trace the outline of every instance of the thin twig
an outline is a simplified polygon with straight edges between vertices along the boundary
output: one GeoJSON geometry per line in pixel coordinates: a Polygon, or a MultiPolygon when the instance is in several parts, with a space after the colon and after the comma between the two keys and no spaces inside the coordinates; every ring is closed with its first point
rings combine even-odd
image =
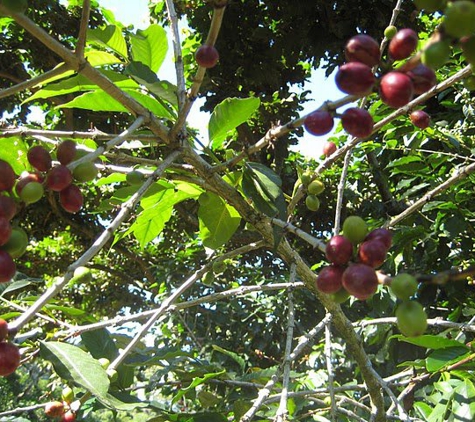
{"type": "Polygon", "coordinates": [[[87,33],[89,21],[90,11],[91,7],[90,0],[83,0],[82,16],[81,18],[80,27],[76,49],[76,54],[79,60],[84,60],[84,53],[86,42],[87,33]]]}
{"type": "Polygon", "coordinates": [[[325,340],[324,351],[325,357],[328,376],[328,388],[329,394],[331,401],[331,417],[332,421],[336,421],[336,407],[334,385],[334,378],[333,367],[331,359],[331,349],[332,351],[331,342],[331,331],[330,326],[331,320],[325,326],[325,340]]]}
{"type": "Polygon", "coordinates": [[[324,253],[326,247],[325,243],[318,239],[312,236],[301,229],[288,222],[275,218],[271,219],[272,224],[282,228],[285,230],[290,232],[296,235],[311,245],[314,249],[318,249],[324,253]]]}
{"type": "Polygon", "coordinates": [[[341,215],[343,207],[344,191],[345,186],[349,167],[353,150],[351,149],[347,151],[345,156],[341,174],[340,179],[337,190],[337,199],[335,213],[335,219],[334,223],[333,234],[335,235],[339,234],[341,225],[341,215]]]}

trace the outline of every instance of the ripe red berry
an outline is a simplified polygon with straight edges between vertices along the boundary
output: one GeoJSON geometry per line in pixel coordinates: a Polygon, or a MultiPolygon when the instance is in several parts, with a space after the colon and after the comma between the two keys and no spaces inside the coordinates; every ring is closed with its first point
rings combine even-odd
{"type": "Polygon", "coordinates": [[[413,30],[409,28],[405,28],[398,31],[394,37],[390,41],[388,49],[390,56],[395,60],[402,60],[407,58],[413,53],[417,46],[418,42],[418,37],[417,33],[413,30]]]}
{"type": "Polygon", "coordinates": [[[380,87],[380,93],[382,101],[389,106],[393,108],[398,108],[403,106],[410,102],[413,96],[414,90],[413,84],[409,76],[400,72],[393,71],[386,74],[381,78],[380,87]]]}
{"type": "Polygon", "coordinates": [[[10,220],[14,217],[17,211],[17,207],[16,203],[14,199],[8,196],[4,195],[0,195],[0,217],[4,217],[10,220]]]}
{"type": "Polygon", "coordinates": [[[370,93],[375,82],[375,78],[370,67],[360,62],[350,62],[341,66],[337,72],[335,78],[335,82],[338,88],[343,92],[352,95],[364,96],[370,93]]]}
{"type": "Polygon", "coordinates": [[[54,167],[48,172],[46,180],[46,186],[51,190],[59,192],[61,191],[71,184],[73,180],[73,176],[70,170],[64,165],[59,165],[54,167]]]}
{"type": "Polygon", "coordinates": [[[317,110],[307,115],[304,121],[304,126],[307,131],[313,135],[317,136],[322,135],[329,133],[332,129],[334,123],[332,115],[327,111],[321,110],[317,110]]]}
{"type": "Polygon", "coordinates": [[[342,286],[342,277],[344,270],[344,268],[333,265],[329,265],[331,266],[324,267],[319,273],[317,277],[316,284],[318,290],[324,293],[330,294],[338,292],[342,286]]]}
{"type": "Polygon", "coordinates": [[[353,136],[360,138],[364,138],[372,134],[374,123],[373,119],[371,115],[367,110],[355,107],[345,110],[341,117],[342,125],[346,132],[353,136]]]}
{"type": "Polygon", "coordinates": [[[8,282],[13,278],[16,272],[16,266],[12,258],[9,253],[3,250],[0,250],[0,283],[8,282]]]}
{"type": "Polygon", "coordinates": [[[52,166],[52,159],[50,153],[42,146],[38,145],[38,146],[33,147],[29,150],[27,154],[27,158],[30,164],[36,169],[40,171],[45,172],[49,170],[52,166]]]}
{"type": "Polygon", "coordinates": [[[352,256],[353,252],[353,246],[349,239],[344,236],[340,235],[334,235],[329,241],[326,246],[325,253],[327,260],[332,263],[338,265],[343,265],[348,263],[352,256]]]}
{"type": "Polygon", "coordinates": [[[16,176],[11,166],[8,162],[1,160],[0,161],[0,191],[8,191],[12,189],[15,183],[16,177],[16,176]]]}
{"type": "Polygon", "coordinates": [[[8,336],[8,324],[4,319],[0,319],[0,342],[3,342],[8,336]]]}
{"type": "Polygon", "coordinates": [[[56,154],[58,160],[62,165],[66,165],[73,161],[75,157],[76,151],[76,144],[74,141],[70,140],[65,140],[58,145],[58,148],[56,154]]]}
{"type": "Polygon", "coordinates": [[[381,228],[377,228],[368,233],[364,240],[366,241],[376,239],[380,240],[384,245],[387,251],[391,247],[392,241],[392,234],[389,229],[381,228]]]}
{"type": "Polygon", "coordinates": [[[82,207],[83,203],[83,196],[78,186],[71,184],[60,192],[60,202],[64,210],[71,213],[75,213],[79,211],[82,207]]]}
{"type": "Polygon", "coordinates": [[[71,411],[66,411],[68,412],[64,413],[60,420],[60,422],[74,422],[76,419],[76,414],[71,411]]]}
{"type": "Polygon", "coordinates": [[[372,67],[378,64],[380,59],[380,50],[377,41],[369,35],[360,34],[350,38],[345,47],[345,57],[348,62],[360,62],[370,67],[372,67]]]}
{"type": "Polygon", "coordinates": [[[331,141],[326,141],[323,146],[323,154],[327,157],[328,157],[334,153],[337,149],[337,147],[335,143],[331,141]]]}
{"type": "Polygon", "coordinates": [[[58,401],[53,401],[48,403],[47,403],[44,410],[46,415],[49,417],[54,418],[61,417],[65,412],[65,407],[63,403],[58,401]]]}
{"type": "Polygon", "coordinates": [[[19,348],[14,344],[6,342],[0,342],[0,376],[8,376],[16,370],[20,363],[21,358],[19,348]]]}
{"type": "Polygon", "coordinates": [[[411,111],[410,118],[411,122],[417,127],[421,129],[424,129],[430,126],[430,116],[425,112],[421,110],[416,110],[412,112],[411,111]]]}
{"type": "Polygon", "coordinates": [[[11,235],[12,231],[12,227],[9,220],[5,217],[0,217],[0,246],[6,244],[9,239],[11,235]]]}
{"type": "Polygon", "coordinates": [[[214,67],[217,63],[219,59],[219,54],[217,50],[214,46],[205,44],[200,46],[195,55],[195,59],[199,66],[206,68],[210,68],[214,67]]]}
{"type": "Polygon", "coordinates": [[[414,93],[418,95],[426,92],[434,86],[436,85],[437,81],[435,71],[428,67],[423,64],[419,64],[414,68],[407,72],[407,74],[411,79],[413,83],[414,89],[414,93]]]}
{"type": "Polygon", "coordinates": [[[378,284],[378,279],[375,270],[370,266],[363,264],[353,264],[346,269],[343,274],[342,281],[343,287],[352,295],[361,300],[365,300],[372,296],[376,292],[378,284]]]}
{"type": "Polygon", "coordinates": [[[364,241],[364,242],[360,244],[358,252],[359,261],[362,263],[374,268],[380,267],[384,262],[386,258],[387,250],[384,243],[380,240],[376,238],[376,239],[364,241]]]}

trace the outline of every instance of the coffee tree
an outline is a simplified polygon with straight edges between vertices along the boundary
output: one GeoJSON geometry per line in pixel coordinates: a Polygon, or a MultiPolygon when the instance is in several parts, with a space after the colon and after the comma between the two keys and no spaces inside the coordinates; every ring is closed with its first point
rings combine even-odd
{"type": "Polygon", "coordinates": [[[155,1],[150,3],[151,25],[144,31],[126,27],[93,0],[69,1],[67,8],[54,1],[0,0],[4,68],[0,98],[8,113],[0,133],[0,350],[1,420],[272,421],[454,421],[475,419],[474,357],[473,220],[474,78],[471,67],[475,60],[475,2],[438,0],[352,3],[261,1],[155,1]],[[299,114],[309,93],[292,92],[319,65],[336,70],[335,81],[342,97],[328,100],[307,114],[299,114]],[[210,111],[206,144],[187,120],[198,96],[206,97],[204,109],[210,111]],[[323,155],[316,161],[291,150],[305,132],[314,138],[323,155]],[[172,41],[177,85],[156,77],[167,54],[168,38],[172,41]],[[39,124],[29,121],[28,110],[33,105],[45,111],[45,121],[39,124]],[[179,31],[179,20],[188,21],[187,31],[179,31]]]}

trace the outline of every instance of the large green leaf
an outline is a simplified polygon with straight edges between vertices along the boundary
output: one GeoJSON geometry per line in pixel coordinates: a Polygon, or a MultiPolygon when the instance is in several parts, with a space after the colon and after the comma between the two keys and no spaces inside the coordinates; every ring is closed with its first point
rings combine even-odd
{"type": "Polygon", "coordinates": [[[392,336],[400,341],[403,341],[409,343],[419,346],[434,350],[451,347],[460,347],[468,349],[465,344],[455,340],[446,338],[441,336],[431,335],[424,335],[416,337],[407,337],[400,335],[392,336]]]}
{"type": "Polygon", "coordinates": [[[113,25],[109,25],[103,29],[99,28],[91,29],[88,30],[87,38],[89,42],[96,43],[103,46],[110,48],[121,56],[126,59],[128,58],[127,50],[127,46],[124,37],[120,28],[113,25]]]}
{"type": "Polygon", "coordinates": [[[225,244],[235,232],[239,226],[241,219],[239,214],[236,210],[217,195],[210,193],[204,193],[200,198],[200,206],[198,212],[200,231],[200,236],[205,246],[212,249],[216,249],[225,244]]]}
{"type": "MultiPolygon", "coordinates": [[[[88,92],[79,96],[67,103],[58,106],[58,108],[77,108],[95,111],[129,112],[123,105],[108,94],[101,90],[88,92]]],[[[127,90],[123,90],[158,117],[169,118],[174,118],[167,109],[155,99],[149,96],[135,90],[127,90]]]]}
{"type": "Polygon", "coordinates": [[[475,388],[472,382],[468,378],[464,380],[463,384],[456,388],[454,396],[453,395],[452,410],[455,421],[475,421],[475,388]]]}
{"type": "Polygon", "coordinates": [[[461,360],[466,357],[469,353],[466,347],[450,347],[436,350],[429,355],[426,359],[426,367],[427,371],[432,372],[438,371],[448,365],[453,364],[461,360]]]}
{"type": "MultiPolygon", "coordinates": [[[[49,98],[61,95],[78,92],[87,91],[94,91],[100,89],[97,85],[93,83],[87,78],[81,75],[77,75],[66,80],[48,85],[44,88],[37,91],[34,94],[24,101],[24,103],[37,99],[49,98]]],[[[106,70],[102,70],[101,73],[113,82],[119,87],[123,89],[138,89],[138,84],[129,78],[116,72],[106,70]]]]}
{"type": "Polygon", "coordinates": [[[134,61],[140,62],[149,67],[155,74],[159,69],[166,55],[168,48],[167,36],[165,30],[160,26],[156,24],[152,24],[146,30],[137,30],[137,34],[130,34],[130,40],[132,49],[131,50],[132,57],[134,61]]]}
{"type": "Polygon", "coordinates": [[[110,382],[107,374],[98,361],[78,347],[67,343],[57,342],[40,342],[40,351],[43,358],[51,362],[55,370],[60,377],[64,379],[72,382],[82,387],[97,397],[105,397],[108,391],[110,382]]]}
{"type": "Polygon", "coordinates": [[[24,140],[20,137],[15,136],[13,137],[0,139],[0,159],[8,162],[12,167],[15,173],[19,175],[25,170],[31,166],[28,164],[27,157],[28,147],[24,140]]]}
{"type": "Polygon", "coordinates": [[[117,410],[126,411],[131,411],[139,407],[147,407],[148,404],[140,401],[137,397],[132,396],[124,392],[115,392],[113,393],[109,393],[103,396],[97,397],[99,401],[107,407],[117,410]]]}
{"type": "Polygon", "coordinates": [[[208,128],[210,140],[213,148],[220,148],[229,132],[241,124],[247,121],[260,105],[260,100],[257,98],[228,98],[217,105],[211,115],[208,128]]]}

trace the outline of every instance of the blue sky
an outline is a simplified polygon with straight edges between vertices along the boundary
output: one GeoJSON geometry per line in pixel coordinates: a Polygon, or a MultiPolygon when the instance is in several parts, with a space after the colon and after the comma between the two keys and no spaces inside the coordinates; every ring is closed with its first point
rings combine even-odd
{"type": "MultiPolygon", "coordinates": [[[[146,28],[148,25],[147,19],[148,9],[148,0],[99,0],[100,4],[104,7],[113,11],[119,21],[127,25],[132,24],[137,28],[146,28]]],[[[324,72],[318,70],[313,72],[311,80],[305,85],[304,89],[312,91],[308,98],[313,100],[304,104],[304,109],[303,114],[307,114],[327,100],[335,100],[344,96],[337,88],[334,82],[334,77],[330,76],[328,79],[324,77],[324,72]]],[[[314,158],[318,158],[321,154],[321,148],[326,137],[315,137],[306,133],[301,139],[298,146],[294,148],[307,156],[314,158]]],[[[209,116],[203,113],[199,112],[200,102],[196,101],[188,120],[190,125],[199,129],[204,134],[203,139],[206,142],[207,123],[209,116]]],[[[176,81],[170,46],[169,51],[169,55],[159,73],[159,77],[168,80],[172,82],[176,81]]],[[[335,126],[339,121],[335,120],[335,126]]]]}

